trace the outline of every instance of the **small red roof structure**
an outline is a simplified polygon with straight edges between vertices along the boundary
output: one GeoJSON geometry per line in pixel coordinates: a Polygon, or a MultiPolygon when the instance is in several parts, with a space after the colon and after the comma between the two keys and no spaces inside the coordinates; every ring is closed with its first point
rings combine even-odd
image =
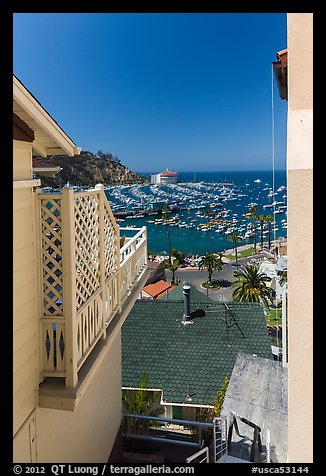
{"type": "Polygon", "coordinates": [[[287,67],[288,61],[288,50],[286,49],[280,50],[282,51],[277,52],[277,59],[281,61],[281,65],[283,69],[284,68],[287,67]]]}
{"type": "Polygon", "coordinates": [[[146,294],[150,296],[150,299],[156,299],[160,297],[166,293],[167,291],[172,289],[172,285],[163,280],[160,280],[155,283],[149,284],[144,287],[143,290],[146,294]]]}
{"type": "Polygon", "coordinates": [[[160,175],[177,175],[177,173],[172,171],[170,171],[167,169],[164,171],[160,172],[160,175]]]}
{"type": "Polygon", "coordinates": [[[288,92],[287,75],[288,53],[288,49],[284,49],[276,53],[277,61],[272,63],[275,76],[279,92],[281,99],[288,99],[288,92]]]}

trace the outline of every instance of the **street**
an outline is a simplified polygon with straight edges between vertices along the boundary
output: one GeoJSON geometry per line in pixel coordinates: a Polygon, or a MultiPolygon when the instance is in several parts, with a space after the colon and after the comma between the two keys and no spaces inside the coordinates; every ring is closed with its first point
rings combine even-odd
{"type": "MultiPolygon", "coordinates": [[[[236,271],[235,261],[231,261],[228,263],[224,263],[222,270],[219,272],[215,271],[212,276],[212,280],[216,280],[220,282],[221,286],[219,289],[205,289],[200,284],[208,280],[208,274],[206,269],[200,271],[196,269],[187,269],[179,268],[175,273],[175,279],[179,278],[181,281],[180,285],[185,281],[194,286],[209,297],[211,299],[216,301],[220,300],[222,295],[225,301],[232,301],[232,297],[233,289],[231,285],[236,279],[234,276],[234,271],[236,271]]],[[[238,259],[239,267],[242,265],[255,258],[251,257],[241,258],[238,259]]],[[[172,272],[166,269],[166,280],[171,283],[172,277],[172,272]]],[[[259,255],[258,259],[262,259],[262,255],[259,255]]]]}

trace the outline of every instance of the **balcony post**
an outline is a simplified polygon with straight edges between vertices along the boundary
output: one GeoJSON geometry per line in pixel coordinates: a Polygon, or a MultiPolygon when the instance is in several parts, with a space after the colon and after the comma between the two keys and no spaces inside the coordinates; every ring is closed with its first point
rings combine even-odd
{"type": "Polygon", "coordinates": [[[147,247],[147,227],[145,226],[143,231],[143,235],[145,239],[144,248],[145,248],[144,252],[143,259],[144,260],[143,265],[147,267],[148,252],[147,247]]]}
{"type": "Polygon", "coordinates": [[[100,254],[99,258],[100,276],[100,283],[102,291],[102,328],[102,339],[106,338],[106,328],[105,324],[108,316],[106,315],[107,291],[105,284],[105,255],[104,226],[104,188],[103,184],[96,184],[95,189],[99,191],[98,195],[99,203],[99,240],[100,254]]]}
{"type": "Polygon", "coordinates": [[[121,227],[117,226],[117,231],[116,244],[117,242],[116,251],[116,267],[118,271],[117,274],[117,290],[116,288],[117,296],[118,308],[118,312],[121,313],[122,307],[122,303],[121,282],[121,263],[120,242],[120,228],[121,227]]]}
{"type": "Polygon", "coordinates": [[[72,188],[63,188],[62,197],[62,213],[63,263],[63,313],[65,320],[65,342],[66,364],[66,379],[65,381],[66,387],[74,388],[78,382],[77,365],[77,352],[76,311],[76,278],[75,245],[75,231],[74,208],[74,193],[72,188]]]}

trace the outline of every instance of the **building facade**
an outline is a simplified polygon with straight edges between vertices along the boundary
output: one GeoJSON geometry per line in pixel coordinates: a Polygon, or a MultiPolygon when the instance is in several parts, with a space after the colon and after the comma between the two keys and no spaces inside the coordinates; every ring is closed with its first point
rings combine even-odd
{"type": "Polygon", "coordinates": [[[151,183],[156,184],[166,185],[169,184],[176,184],[178,181],[178,176],[177,172],[169,171],[171,170],[166,169],[165,171],[159,172],[161,173],[151,175],[151,183]]]}
{"type": "Polygon", "coordinates": [[[287,181],[288,209],[287,213],[288,229],[287,235],[288,247],[288,359],[289,409],[288,462],[312,462],[313,458],[313,285],[313,223],[312,219],[313,201],[313,13],[288,13],[287,18],[288,38],[288,111],[287,134],[287,181]]]}
{"type": "Polygon", "coordinates": [[[148,277],[146,229],[135,230],[136,234],[128,238],[120,250],[118,229],[101,185],[90,191],[77,193],[70,188],[63,189],[61,193],[40,193],[41,179],[33,179],[33,155],[43,156],[61,154],[72,156],[81,151],[22,83],[14,75],[13,82],[13,329],[13,446],[14,462],[24,463],[107,462],[121,424],[121,356],[120,333],[121,326],[148,277]]]}

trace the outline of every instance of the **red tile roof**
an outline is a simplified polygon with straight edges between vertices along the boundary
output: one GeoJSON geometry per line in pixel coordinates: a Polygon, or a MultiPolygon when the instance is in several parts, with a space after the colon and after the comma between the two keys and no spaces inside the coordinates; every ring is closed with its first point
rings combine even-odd
{"type": "Polygon", "coordinates": [[[176,172],[168,171],[170,170],[167,170],[160,172],[160,175],[177,175],[177,174],[176,172]]]}
{"type": "Polygon", "coordinates": [[[165,292],[172,287],[171,284],[170,284],[163,280],[160,280],[155,283],[151,284],[149,284],[143,288],[143,292],[144,291],[155,299],[156,298],[160,295],[165,292]]]}
{"type": "Polygon", "coordinates": [[[282,51],[277,52],[277,57],[281,62],[282,69],[287,67],[287,63],[288,51],[287,49],[280,50],[282,51]]]}

